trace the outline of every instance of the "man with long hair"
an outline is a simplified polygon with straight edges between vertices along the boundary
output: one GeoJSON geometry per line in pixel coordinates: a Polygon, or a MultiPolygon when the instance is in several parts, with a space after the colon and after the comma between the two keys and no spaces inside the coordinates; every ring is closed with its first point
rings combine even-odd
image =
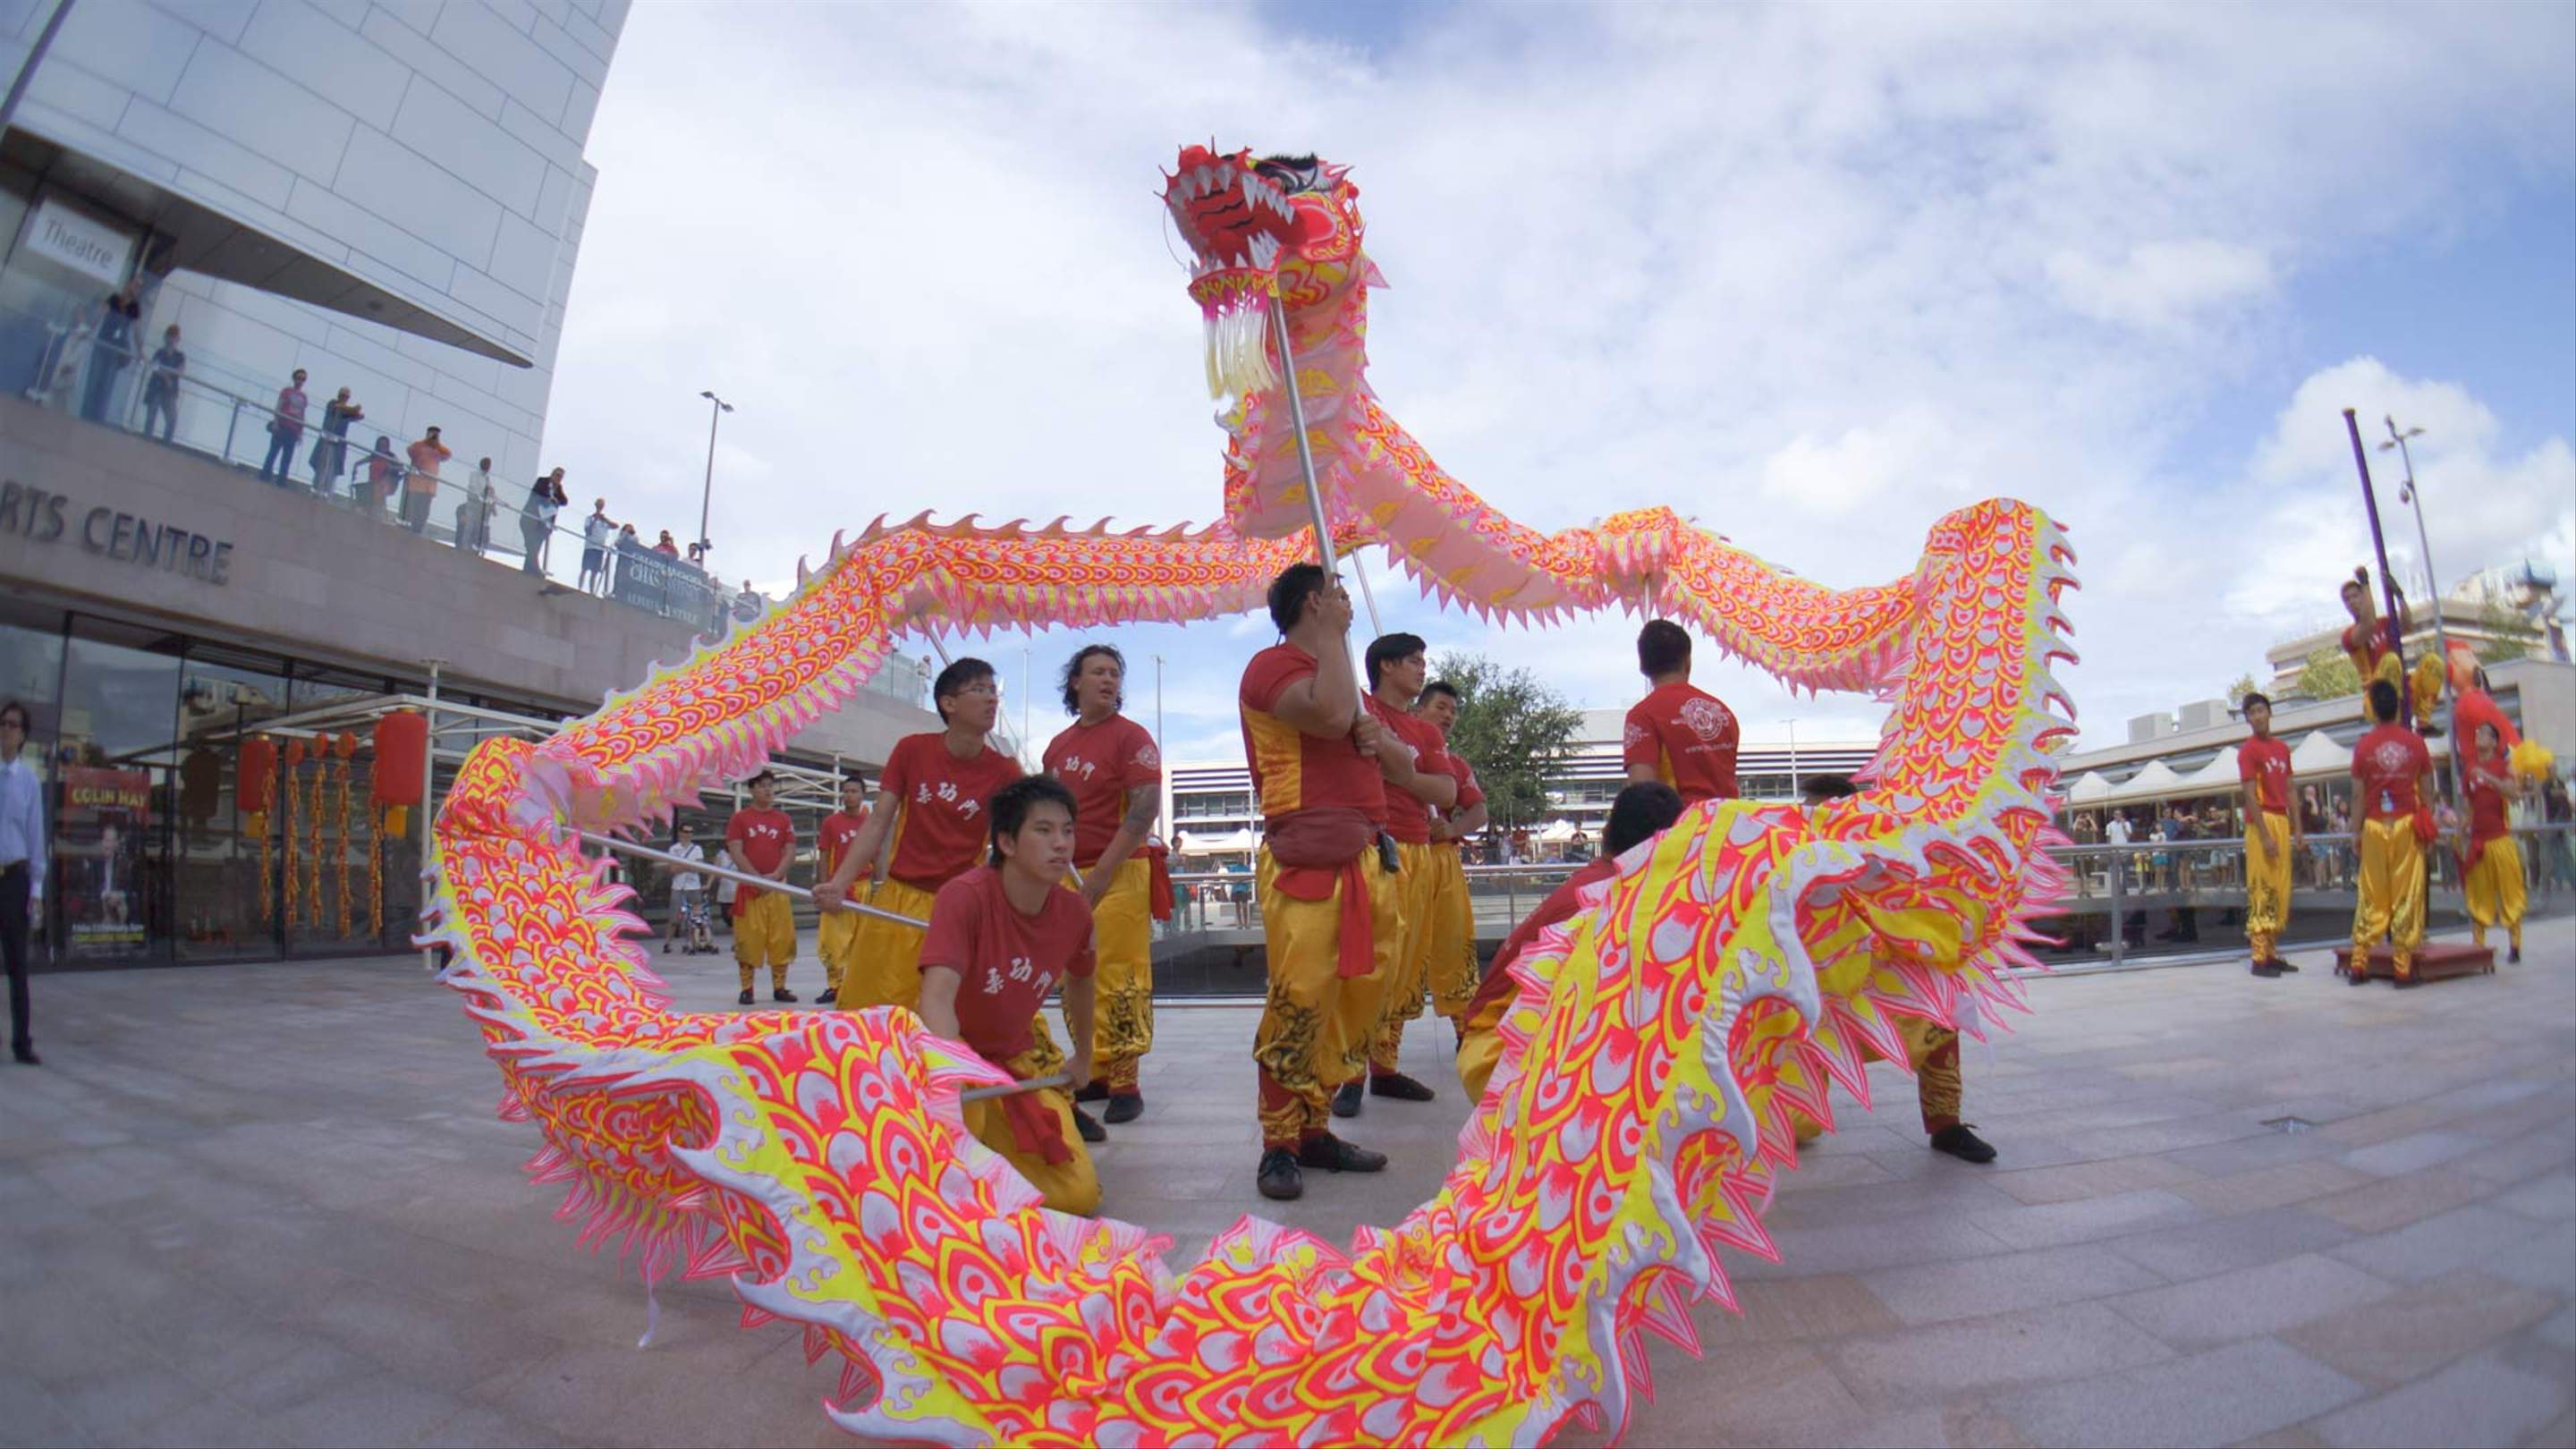
{"type": "Polygon", "coordinates": [[[1161,758],[1152,734],[1122,713],[1124,657],[1111,645],[1094,643],[1080,648],[1066,664],[1060,684],[1064,708],[1076,719],[1049,743],[1043,755],[1044,772],[1063,784],[1075,801],[1074,886],[1091,910],[1097,966],[1094,989],[1100,1007],[1096,1076],[1077,1084],[1076,1100],[1107,1102],[1103,1117],[1111,1125],[1132,1121],[1144,1111],[1138,1065],[1152,1046],[1151,866],[1143,847],[1160,813],[1161,758]]]}

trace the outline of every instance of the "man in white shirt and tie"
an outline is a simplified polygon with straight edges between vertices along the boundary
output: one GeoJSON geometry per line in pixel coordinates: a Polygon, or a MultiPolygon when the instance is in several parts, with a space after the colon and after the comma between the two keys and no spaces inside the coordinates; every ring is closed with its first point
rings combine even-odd
{"type": "Polygon", "coordinates": [[[28,947],[31,917],[41,910],[46,860],[42,783],[32,763],[23,758],[32,720],[25,706],[11,700],[0,706],[0,957],[5,957],[12,1027],[11,1046],[16,1061],[30,1066],[40,1064],[31,1038],[28,947]]]}

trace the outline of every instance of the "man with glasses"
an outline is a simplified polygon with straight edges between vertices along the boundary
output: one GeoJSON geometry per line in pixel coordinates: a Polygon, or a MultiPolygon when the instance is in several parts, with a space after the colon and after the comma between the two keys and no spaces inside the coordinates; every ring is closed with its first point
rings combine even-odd
{"type": "Polygon", "coordinates": [[[16,1062],[32,1066],[40,1063],[32,1044],[28,949],[31,915],[40,915],[46,865],[42,780],[24,754],[32,723],[27,708],[14,700],[0,705],[0,957],[5,957],[12,1027],[11,1046],[16,1062]]]}

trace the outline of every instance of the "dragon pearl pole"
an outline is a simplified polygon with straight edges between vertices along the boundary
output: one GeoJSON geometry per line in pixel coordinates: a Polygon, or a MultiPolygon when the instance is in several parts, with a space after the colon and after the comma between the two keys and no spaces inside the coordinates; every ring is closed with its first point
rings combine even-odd
{"type": "Polygon", "coordinates": [[[1284,301],[1274,288],[1268,302],[1271,326],[1280,353],[1281,369],[1294,440],[1301,466],[1320,564],[1328,575],[1337,574],[1338,566],[1330,538],[1329,527],[1312,454],[1284,301]]]}
{"type": "MultiPolygon", "coordinates": [[[[2346,408],[2343,412],[2360,481],[2387,611],[2385,626],[2391,652],[2397,663],[2402,706],[2407,688],[2400,616],[2393,577],[2390,572],[2387,551],[2364,446],[2359,433],[2354,409],[2346,408]]],[[[2401,718],[2411,718],[2411,706],[2401,708],[2401,718]]],[[[2361,682],[2366,691],[2371,681],[2366,679],[2361,682]]]]}
{"type": "MultiPolygon", "coordinates": [[[[664,864],[684,872],[703,874],[778,893],[792,899],[813,900],[813,891],[772,878],[733,869],[704,860],[690,860],[647,846],[591,831],[576,831],[580,839],[593,845],[664,864]]],[[[920,919],[854,902],[845,902],[845,908],[855,913],[927,930],[928,923],[920,919]]]]}

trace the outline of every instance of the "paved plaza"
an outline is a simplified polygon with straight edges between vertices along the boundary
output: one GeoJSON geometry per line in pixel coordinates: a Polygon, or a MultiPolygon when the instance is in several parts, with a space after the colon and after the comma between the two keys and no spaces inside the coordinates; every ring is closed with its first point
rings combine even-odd
{"type": "MultiPolygon", "coordinates": [[[[1730,1259],[1745,1314],[1699,1309],[1704,1361],[1654,1346],[1659,1402],[1639,1407],[1630,1442],[1854,1444],[2570,1444],[2576,1429],[2576,927],[2538,926],[2524,965],[2408,993],[2342,986],[2316,951],[2277,983],[2215,965],[2038,981],[2016,1035],[1966,1050],[1969,1116],[2003,1153],[1981,1170],[1927,1152],[1901,1075],[1874,1068],[1880,1105],[1813,1149],[1769,1215],[1782,1262],[1730,1259]]],[[[535,1130],[493,1119],[498,1080],[452,994],[432,987],[413,959],[40,976],[40,1068],[0,1071],[0,1443],[848,1444],[817,1410],[834,1369],[806,1366],[792,1326],[744,1331],[722,1282],[666,1287],[655,1342],[639,1353],[645,1294],[549,1216],[560,1191],[523,1182],[535,1130]]],[[[1175,1234],[1184,1263],[1237,1214],[1255,1210],[1342,1242],[1356,1223],[1391,1221],[1432,1190],[1464,1113],[1441,1029],[1416,1027],[1409,1066],[1443,1090],[1433,1105],[1374,1103],[1350,1135],[1396,1156],[1383,1179],[1312,1178],[1305,1202],[1266,1205],[1254,1196],[1248,1010],[1169,1008],[1146,1078],[1150,1112],[1099,1152],[1112,1213],[1175,1234]]],[[[729,959],[661,957],[685,1006],[726,1009],[735,988],[729,959]]]]}

